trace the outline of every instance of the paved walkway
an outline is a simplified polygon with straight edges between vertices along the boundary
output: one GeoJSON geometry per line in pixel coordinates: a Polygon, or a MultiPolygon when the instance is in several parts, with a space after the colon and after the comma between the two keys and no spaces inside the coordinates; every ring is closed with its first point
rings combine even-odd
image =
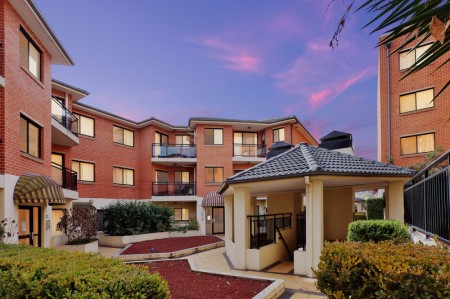
{"type": "MultiPolygon", "coordinates": [[[[285,280],[285,293],[279,298],[284,299],[325,299],[324,295],[320,293],[314,285],[315,279],[302,277],[295,275],[253,271],[244,271],[231,269],[224,255],[225,249],[224,247],[215,249],[195,254],[189,256],[199,269],[200,270],[234,274],[256,276],[264,278],[273,278],[285,280]]],[[[99,254],[106,257],[111,257],[122,249],[121,248],[99,247],[99,254]]]]}

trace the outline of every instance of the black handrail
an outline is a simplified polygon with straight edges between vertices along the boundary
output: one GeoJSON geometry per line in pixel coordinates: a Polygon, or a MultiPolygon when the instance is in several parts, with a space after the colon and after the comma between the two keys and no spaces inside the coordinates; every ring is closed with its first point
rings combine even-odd
{"type": "Polygon", "coordinates": [[[152,157],[161,158],[196,158],[195,145],[172,144],[165,144],[153,143],[152,149],[153,149],[152,153],[152,157]]]}
{"type": "Polygon", "coordinates": [[[293,261],[293,257],[291,252],[279,228],[277,226],[275,227],[278,233],[279,237],[279,239],[281,239],[283,243],[286,250],[287,251],[291,261],[292,259],[293,261]]]}
{"type": "Polygon", "coordinates": [[[56,163],[52,162],[52,177],[62,188],[77,191],[77,172],[74,171],[56,163]]]}
{"type": "Polygon", "coordinates": [[[163,183],[159,182],[160,183],[152,183],[153,185],[153,195],[156,196],[187,196],[196,195],[196,184],[194,183],[181,183],[167,182],[163,183]]]}
{"type": "Polygon", "coordinates": [[[52,102],[58,105],[58,107],[62,110],[58,111],[54,110],[56,109],[52,109],[52,118],[59,122],[62,125],[67,129],[71,131],[74,135],[78,136],[78,119],[63,105],[62,105],[60,101],[54,97],[52,97],[52,102]]]}
{"type": "Polygon", "coordinates": [[[251,215],[247,216],[250,222],[250,249],[254,248],[259,249],[259,248],[276,242],[276,234],[277,228],[281,230],[292,228],[292,213],[282,213],[278,214],[251,215]]]}
{"type": "Polygon", "coordinates": [[[236,157],[265,157],[266,155],[266,146],[263,144],[250,144],[234,143],[233,146],[233,156],[236,157]]]}

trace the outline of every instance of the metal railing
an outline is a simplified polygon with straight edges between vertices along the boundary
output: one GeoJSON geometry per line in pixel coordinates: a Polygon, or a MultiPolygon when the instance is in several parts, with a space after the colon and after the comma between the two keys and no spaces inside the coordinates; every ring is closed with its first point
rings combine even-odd
{"type": "Polygon", "coordinates": [[[266,146],[261,144],[244,144],[234,143],[233,146],[233,156],[236,157],[265,157],[266,155],[266,146]]]}
{"type": "Polygon", "coordinates": [[[279,214],[252,215],[247,216],[250,222],[250,248],[260,249],[259,248],[276,242],[276,232],[277,228],[280,230],[284,230],[292,227],[292,213],[283,213],[279,214]]]}
{"type": "Polygon", "coordinates": [[[155,143],[153,145],[152,157],[163,158],[195,158],[196,156],[195,149],[195,145],[185,145],[173,144],[163,145],[155,143]]]}
{"type": "Polygon", "coordinates": [[[52,162],[52,177],[62,188],[77,191],[77,173],[74,171],[56,163],[52,162]]]}
{"type": "Polygon", "coordinates": [[[196,184],[194,183],[153,183],[153,195],[156,196],[185,196],[196,195],[196,184]]]}
{"type": "Polygon", "coordinates": [[[303,248],[305,251],[306,247],[306,211],[305,211],[296,215],[297,217],[297,248],[303,248]]]}
{"type": "Polygon", "coordinates": [[[67,129],[71,131],[74,135],[78,136],[78,119],[64,106],[57,99],[53,97],[52,100],[52,104],[51,109],[52,117],[67,129]]]}
{"type": "Polygon", "coordinates": [[[405,222],[414,228],[428,235],[437,235],[438,239],[450,245],[450,150],[443,155],[417,174],[406,184],[404,194],[405,222]]]}

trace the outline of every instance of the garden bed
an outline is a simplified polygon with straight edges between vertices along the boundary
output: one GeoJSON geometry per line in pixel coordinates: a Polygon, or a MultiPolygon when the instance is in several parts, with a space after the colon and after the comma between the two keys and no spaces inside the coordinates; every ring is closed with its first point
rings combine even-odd
{"type": "Polygon", "coordinates": [[[271,298],[274,296],[273,292],[269,292],[265,289],[278,281],[256,279],[233,276],[192,271],[190,266],[188,260],[174,260],[172,261],[159,261],[146,264],[150,273],[157,272],[168,282],[172,298],[252,298],[256,296],[259,298],[271,298]]]}
{"type": "Polygon", "coordinates": [[[156,259],[175,258],[224,246],[224,241],[215,236],[198,236],[194,237],[186,237],[168,238],[144,241],[130,244],[116,256],[121,259],[127,261],[150,259],[156,259]]]}
{"type": "Polygon", "coordinates": [[[101,233],[98,236],[100,246],[122,248],[127,245],[133,243],[151,240],[168,238],[181,237],[185,237],[198,236],[202,235],[201,231],[197,230],[182,232],[173,231],[169,232],[162,232],[143,234],[136,235],[116,236],[101,233]]]}

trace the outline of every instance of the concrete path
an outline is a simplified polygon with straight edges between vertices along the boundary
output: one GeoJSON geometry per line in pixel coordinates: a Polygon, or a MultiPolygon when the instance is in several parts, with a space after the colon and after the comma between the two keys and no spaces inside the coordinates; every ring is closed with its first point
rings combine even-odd
{"type": "MultiPolygon", "coordinates": [[[[191,255],[189,257],[195,264],[199,270],[211,271],[216,272],[245,275],[255,276],[263,278],[273,278],[285,280],[285,293],[279,298],[286,299],[324,299],[325,295],[321,294],[315,286],[315,279],[308,278],[295,275],[253,271],[244,271],[231,269],[225,257],[225,247],[215,249],[191,255]]],[[[111,257],[122,249],[121,248],[99,247],[99,254],[106,257],[111,257]]]]}

